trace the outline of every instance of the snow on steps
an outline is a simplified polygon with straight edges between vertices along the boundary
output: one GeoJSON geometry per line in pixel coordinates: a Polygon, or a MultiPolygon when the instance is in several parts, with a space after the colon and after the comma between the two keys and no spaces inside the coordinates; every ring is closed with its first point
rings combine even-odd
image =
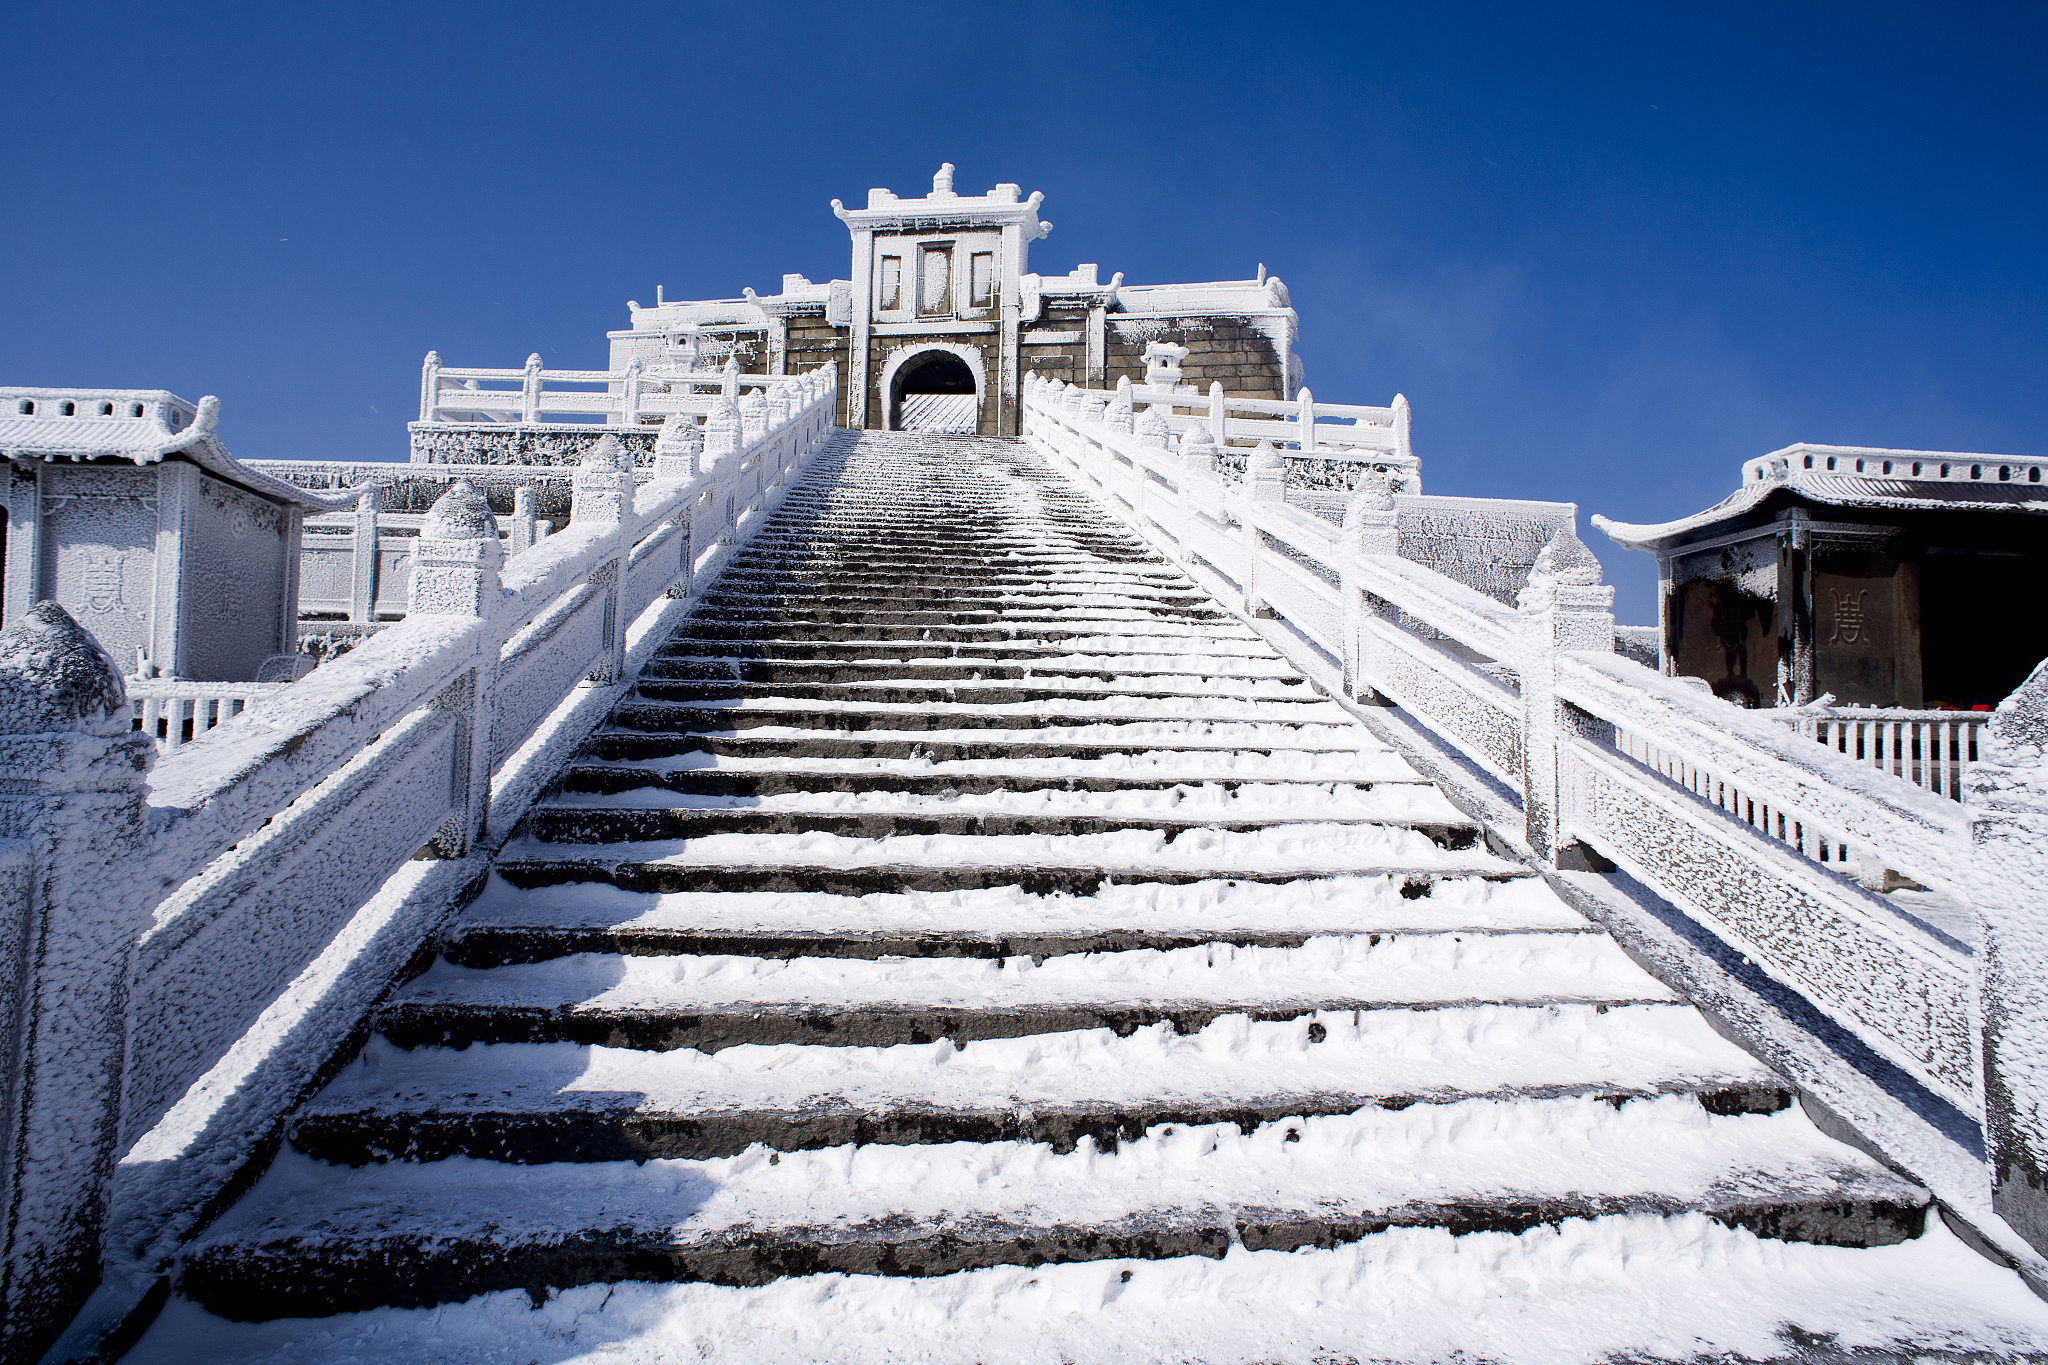
{"type": "Polygon", "coordinates": [[[1316,935],[1512,934],[1600,934],[1598,927],[1566,907],[1539,882],[1447,879],[1417,889],[1397,878],[1327,877],[1272,883],[1220,881],[1104,885],[1090,895],[1030,894],[1015,886],[938,893],[898,892],[860,896],[732,892],[641,894],[586,882],[524,892],[497,878],[442,942],[443,959],[468,968],[534,961],[581,952],[749,954],[758,957],[1045,957],[1067,953],[1179,948],[1211,943],[1297,947],[1316,935]]]}
{"type": "Polygon", "coordinates": [[[295,1153],[284,1156],[184,1264],[182,1291],[225,1317],[310,1315],[385,1305],[422,1306],[500,1289],[623,1279],[688,1279],[740,1286],[817,1272],[932,1276],[1005,1263],[1224,1254],[1234,1244],[1254,1250],[1327,1247],[1407,1225],[1510,1232],[1571,1218],[1698,1211],[1757,1234],[1848,1246],[1883,1246],[1917,1235],[1924,1221],[1921,1192],[1822,1136],[1798,1114],[1710,1116],[1691,1097],[1670,1096],[1618,1106],[1596,1099],[1482,1100],[1281,1120],[1242,1133],[1237,1124],[1163,1125],[1110,1153],[1084,1137],[1069,1154],[1027,1142],[880,1144],[787,1152],[757,1146],[730,1158],[524,1165],[468,1159],[371,1164],[348,1172],[295,1153]]]}
{"type": "Polygon", "coordinates": [[[1363,1265],[1421,1237],[1506,1238],[1487,1284],[1559,1239],[1622,1247],[1690,1294],[1715,1265],[1764,1255],[1759,1237],[1870,1247],[1916,1237],[1925,1225],[1925,1193],[1816,1132],[1777,1079],[1721,1038],[1523,870],[1476,847],[1472,824],[1227,615],[1013,443],[864,436],[796,492],[533,816],[436,964],[389,1002],[368,1052],[295,1120],[294,1148],[183,1262],[180,1290],[226,1315],[250,1317],[433,1303],[514,1287],[540,1300],[589,1281],[692,1279],[749,1286],[787,1275],[873,1297],[856,1275],[935,1276],[1031,1318],[1032,1288],[985,1267],[1111,1258],[1121,1286],[1155,1258],[1305,1256],[1363,1265]]]}
{"type": "Polygon", "coordinates": [[[404,1046],[556,1040],[650,1049],[689,1047],[708,1052],[741,1043],[811,1042],[848,1047],[959,1041],[1103,1027],[1125,1032],[1165,1020],[1186,1032],[1236,1012],[1260,1019],[1287,1019],[1323,1011],[1433,1008],[1484,1003],[1621,1005],[1672,999],[1602,935],[1440,935],[1316,937],[1294,948],[1207,943],[1197,947],[1066,954],[1045,959],[958,957],[872,960],[839,956],[778,959],[719,955],[622,955],[591,953],[480,970],[438,963],[381,1012],[381,1033],[404,1046]]]}
{"type": "Polygon", "coordinates": [[[1281,1119],[1484,1098],[1594,1097],[1612,1102],[1671,1093],[1693,1094],[1712,1113],[1770,1113],[1786,1107],[1790,1097],[1770,1073],[1713,1034],[1695,1012],[1681,1005],[1488,1007],[1315,1013],[1286,1021],[1258,1021],[1237,1013],[1185,1034],[1162,1022],[1120,1036],[1108,1029],[896,1047],[737,1046],[712,1054],[684,1048],[661,1053],[560,1043],[402,1049],[382,1041],[294,1122],[293,1147],[328,1161],[433,1160],[455,1155],[527,1162],[735,1156],[757,1142],[788,1152],[849,1144],[1016,1140],[1070,1152],[1084,1136],[1109,1150],[1162,1124],[1237,1123],[1244,1132],[1281,1119]]]}

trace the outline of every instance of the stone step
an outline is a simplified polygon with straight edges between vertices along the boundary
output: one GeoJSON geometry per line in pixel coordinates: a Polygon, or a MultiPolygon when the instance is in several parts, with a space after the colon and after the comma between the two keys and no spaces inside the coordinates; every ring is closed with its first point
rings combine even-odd
{"type": "Polygon", "coordinates": [[[728,607],[701,606],[691,614],[694,622],[767,626],[854,625],[879,633],[881,628],[986,628],[999,623],[1008,627],[1003,637],[1037,633],[1031,628],[1041,623],[1068,629],[1083,627],[1098,629],[1107,624],[1202,623],[1234,620],[1221,611],[1163,606],[1076,605],[1003,608],[925,608],[905,603],[892,610],[881,604],[834,608],[795,603],[728,607]]]}
{"type": "Polygon", "coordinates": [[[921,606],[912,602],[877,601],[826,607],[793,600],[695,608],[689,618],[703,622],[796,622],[834,626],[984,626],[999,621],[1026,627],[1039,622],[1069,626],[1078,622],[1209,622],[1234,619],[1218,609],[1133,602],[1074,602],[1070,604],[994,604],[990,606],[921,606]]]}
{"type": "MultiPolygon", "coordinates": [[[[1161,649],[1159,637],[1114,631],[1067,641],[1062,646],[1034,638],[962,642],[947,640],[852,640],[830,641],[702,636],[688,622],[660,648],[656,658],[714,657],[785,661],[857,662],[875,661],[916,663],[923,660],[990,660],[1028,664],[1041,660],[1056,665],[1065,660],[1087,658],[1097,666],[1114,669],[1121,659],[1140,671],[1158,671],[1160,659],[1172,657],[1161,649]]],[[[1237,666],[1282,666],[1262,640],[1255,639],[1208,640],[1186,650],[1190,671],[1208,672],[1220,660],[1237,666]]]]}
{"type": "Polygon", "coordinates": [[[994,570],[972,574],[907,574],[826,569],[801,571],[735,564],[717,579],[720,590],[731,592],[777,591],[797,593],[829,589],[851,594],[886,592],[894,585],[913,592],[953,590],[992,593],[1025,592],[1052,595],[1109,591],[1178,597],[1194,595],[1185,579],[1175,574],[1141,574],[1100,566],[1060,574],[994,570]]]}
{"type": "Polygon", "coordinates": [[[1306,683],[1241,684],[1227,690],[1200,685],[1211,680],[1195,676],[1179,687],[1160,686],[1161,679],[1147,679],[1151,685],[1103,685],[1098,678],[1084,681],[1068,678],[1018,680],[965,678],[907,679],[899,676],[857,683],[739,682],[722,679],[682,680],[648,677],[644,672],[632,695],[647,702],[828,701],[856,707],[872,704],[1014,706],[1110,699],[1126,702],[1133,700],[1223,702],[1280,706],[1328,706],[1329,699],[1306,683]]]}
{"type": "Polygon", "coordinates": [[[1792,1099],[1784,1084],[1683,1006],[1649,1005],[1599,1010],[1587,1006],[1461,1008],[1306,1015],[1279,1023],[1228,1015],[1186,1037],[1161,1024],[1121,1037],[1108,1029],[976,1042],[936,1055],[931,1045],[872,1048],[789,1046],[660,1052],[558,1044],[481,1044],[462,1051],[430,1045],[408,1052],[379,1039],[293,1121],[289,1140],[299,1152],[330,1162],[437,1161],[452,1157],[531,1163],[727,1157],[758,1144],[780,1152],[875,1144],[1026,1141],[1069,1153],[1084,1137],[1108,1152],[1162,1124],[1235,1124],[1242,1133],[1279,1120],[1470,1100],[1593,1097],[1613,1103],[1673,1094],[1692,1095],[1709,1114],[1776,1113],[1792,1099]]]}
{"type": "Polygon", "coordinates": [[[760,957],[901,957],[1046,958],[1066,954],[1178,949],[1213,943],[1296,948],[1315,937],[1524,934],[1600,934],[1599,927],[1565,907],[1539,879],[1413,879],[1384,876],[1265,882],[1196,879],[1181,885],[1105,884],[1090,895],[1032,894],[1012,886],[956,892],[841,895],[727,891],[649,895],[577,882],[522,890],[501,876],[444,932],[440,954],[454,966],[483,968],[591,952],[649,955],[690,954],[760,957]]]}
{"type": "MultiPolygon", "coordinates": [[[[1234,793],[1253,782],[1296,782],[1317,791],[1329,788],[1329,778],[1218,778],[1190,770],[1158,776],[1059,774],[878,770],[810,765],[760,771],[704,767],[651,768],[639,765],[607,765],[579,761],[558,782],[561,792],[612,795],[656,789],[682,797],[715,797],[757,800],[816,793],[883,793],[924,796],[961,797],[1010,793],[1080,793],[1169,792],[1182,787],[1211,787],[1234,793]]],[[[1419,776],[1353,782],[1361,791],[1392,784],[1425,785],[1419,776]]]]}
{"type": "Polygon", "coordinates": [[[1100,761],[1165,753],[1230,754],[1265,757],[1299,754],[1345,755],[1354,752],[1355,736],[1326,733],[1335,727],[1308,726],[1277,733],[1278,727],[1204,724],[1162,725],[1082,725],[1059,731],[993,730],[766,733],[758,730],[682,733],[615,728],[598,731],[586,746],[584,755],[600,762],[653,761],[691,755],[719,758],[964,762],[1004,762],[1050,760],[1100,761]]]}
{"type": "Polygon", "coordinates": [[[246,1321],[431,1304],[520,1287],[542,1300],[551,1288],[627,1279],[746,1284],[827,1272],[928,1277],[988,1266],[1333,1246],[1398,1226],[1509,1233],[1575,1218],[1675,1216],[1694,1211],[1767,1237],[1853,1247],[1895,1245],[1925,1226],[1926,1193],[1818,1133],[1798,1110],[1703,1118],[1693,1098],[1674,1096],[1614,1106],[1593,1098],[1468,1102],[1271,1121],[1243,1134],[1234,1123],[1162,1126],[1110,1153],[1087,1141],[1065,1155],[1025,1142],[880,1145],[681,1161],[519,1164],[473,1161],[451,1182],[444,1163],[397,1162],[348,1170],[289,1152],[181,1260],[177,1289],[214,1313],[246,1321]],[[1449,1125],[1464,1134],[1456,1164],[1444,1164],[1440,1132],[1449,1125]]]}
{"type": "Polygon", "coordinates": [[[832,810],[816,802],[765,809],[746,804],[633,806],[550,803],[533,809],[521,827],[541,843],[596,844],[699,839],[722,836],[823,834],[862,839],[925,837],[1092,836],[1128,831],[1156,831],[1170,841],[1195,831],[1252,832],[1297,824],[1349,824],[1403,828],[1415,831],[1447,850],[1471,848],[1477,841],[1479,828],[1453,811],[1449,818],[1436,814],[1350,814],[1342,809],[1273,813],[1252,809],[1245,812],[1133,812],[1126,814],[1052,810],[1042,813],[942,809],[959,803],[942,798],[932,802],[905,794],[893,804],[911,809],[832,810]]]}
{"type": "Polygon", "coordinates": [[[917,686],[959,682],[1031,681],[1082,688],[1133,687],[1256,695],[1271,687],[1297,689],[1313,686],[1282,663],[1243,656],[1219,659],[1164,655],[1128,657],[1113,666],[1103,656],[1053,655],[1037,650],[1029,662],[1019,662],[1015,653],[1002,660],[971,654],[948,654],[909,659],[848,662],[829,659],[786,659],[743,658],[723,653],[663,653],[651,659],[641,672],[641,680],[700,681],[726,680],[751,685],[791,684],[821,686],[876,683],[917,686]]]}
{"type": "Polygon", "coordinates": [[[1082,726],[1100,729],[1119,726],[1153,727],[1171,723],[1251,726],[1277,733],[1341,729],[1340,721],[1321,708],[1343,713],[1326,701],[1303,703],[1283,699],[1239,702],[1233,698],[1100,699],[1072,698],[1055,702],[977,705],[973,703],[803,702],[772,697],[729,704],[668,702],[631,698],[619,703],[608,724],[614,728],[669,732],[730,733],[760,728],[795,728],[842,732],[883,731],[901,733],[989,730],[1026,731],[1082,726]]]}
{"type": "Polygon", "coordinates": [[[1417,1010],[1480,1005],[1607,1006],[1671,1002],[1675,997],[1601,936],[1501,933],[1489,935],[1327,936],[1286,948],[1209,943],[1187,948],[1059,955],[1043,960],[932,957],[911,960],[585,953],[479,970],[439,962],[389,999],[377,1014],[377,1030],[400,1047],[561,1042],[650,1050],[689,1048],[711,1053],[744,1043],[879,1046],[1014,1037],[1105,1027],[1121,1034],[1162,1023],[1188,1034],[1227,1014],[1279,1021],[1329,1011],[1417,1010]]]}
{"type": "Polygon", "coordinates": [[[866,645],[900,641],[926,641],[965,643],[1030,641],[1047,645],[1109,637],[1145,644],[1152,651],[1177,648],[1206,650],[1228,641],[1249,647],[1264,644],[1254,633],[1240,626],[1217,624],[1199,629],[1176,629],[1166,623],[1120,618],[1082,618],[1070,625],[1051,621],[987,626],[829,624],[796,622],[722,623],[692,619],[689,638],[696,641],[770,641],[778,644],[808,642],[866,645]]]}

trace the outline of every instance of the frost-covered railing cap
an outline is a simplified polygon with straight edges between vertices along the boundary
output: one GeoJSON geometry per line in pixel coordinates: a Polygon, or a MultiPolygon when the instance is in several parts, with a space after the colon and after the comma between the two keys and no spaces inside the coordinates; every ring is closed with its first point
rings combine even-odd
{"type": "Polygon", "coordinates": [[[39,602],[0,635],[0,733],[19,735],[79,731],[111,739],[133,727],[120,671],[98,641],[55,602],[39,602]]]}
{"type": "Polygon", "coordinates": [[[1270,441],[1262,441],[1247,457],[1247,474],[1254,474],[1262,472],[1285,474],[1285,461],[1270,441]]]}
{"type": "Polygon", "coordinates": [[[1395,509],[1391,478],[1380,470],[1367,469],[1360,474],[1344,513],[1344,526],[1353,527],[1368,517],[1393,513],[1395,509]]]}
{"type": "Polygon", "coordinates": [[[2000,749],[2010,752],[2021,746],[2029,746],[2038,751],[2048,752],[2048,660],[2038,665],[2025,682],[1997,706],[1988,726],[2000,749]]]}
{"type": "MultiPolygon", "coordinates": [[[[418,532],[421,541],[457,541],[498,540],[499,529],[484,497],[469,480],[455,481],[430,509],[418,532]]],[[[586,464],[594,451],[585,455],[586,464]]]]}
{"type": "Polygon", "coordinates": [[[1533,583],[1540,579],[1567,586],[1596,586],[1602,582],[1602,566],[1587,546],[1570,530],[1561,528],[1539,553],[1529,572],[1529,579],[1533,583]]]}

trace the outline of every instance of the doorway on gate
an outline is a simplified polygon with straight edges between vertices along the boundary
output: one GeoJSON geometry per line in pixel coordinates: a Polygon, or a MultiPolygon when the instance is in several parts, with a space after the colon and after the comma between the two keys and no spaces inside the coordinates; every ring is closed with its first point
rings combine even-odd
{"type": "Polygon", "coordinates": [[[935,350],[909,358],[895,373],[890,388],[891,426],[893,430],[938,433],[974,434],[978,426],[978,405],[975,376],[967,363],[952,352],[935,350]]]}

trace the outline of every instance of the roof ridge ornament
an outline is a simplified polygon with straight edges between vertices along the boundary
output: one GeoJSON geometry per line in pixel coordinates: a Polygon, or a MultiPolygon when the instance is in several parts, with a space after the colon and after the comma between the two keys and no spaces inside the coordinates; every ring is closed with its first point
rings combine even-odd
{"type": "Polygon", "coordinates": [[[944,162],[933,176],[931,198],[957,198],[954,188],[954,163],[944,162]]]}

